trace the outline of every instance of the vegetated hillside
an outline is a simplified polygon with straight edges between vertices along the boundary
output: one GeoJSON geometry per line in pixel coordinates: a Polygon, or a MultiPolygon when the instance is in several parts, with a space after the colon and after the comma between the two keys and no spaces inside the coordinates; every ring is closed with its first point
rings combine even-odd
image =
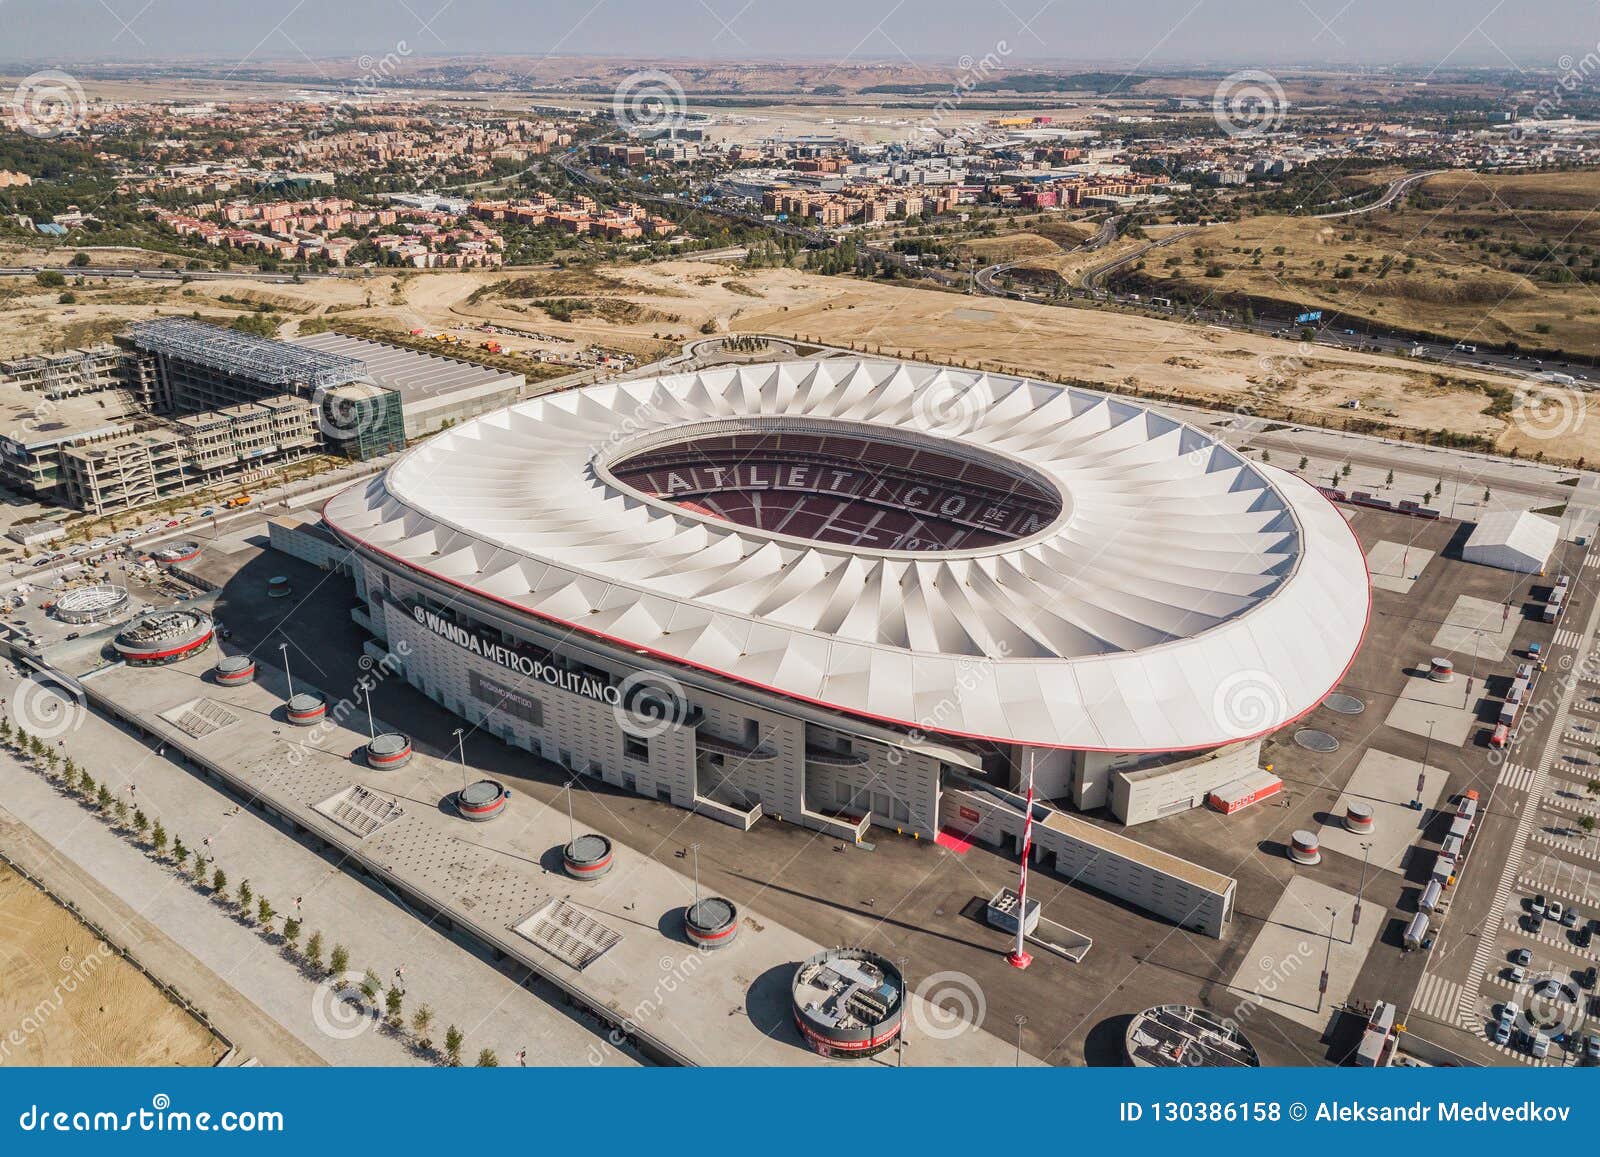
{"type": "Polygon", "coordinates": [[[1128,280],[1176,297],[1245,303],[1251,300],[1335,311],[1344,316],[1475,343],[1600,356],[1600,219],[1591,212],[1600,199],[1600,172],[1589,170],[1509,175],[1454,172],[1429,179],[1401,205],[1354,216],[1328,219],[1264,216],[1211,227],[1130,270],[1128,280]]]}

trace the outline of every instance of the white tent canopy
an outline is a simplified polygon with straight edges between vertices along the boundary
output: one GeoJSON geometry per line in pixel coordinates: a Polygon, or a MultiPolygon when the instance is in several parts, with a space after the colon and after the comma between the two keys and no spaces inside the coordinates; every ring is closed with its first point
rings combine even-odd
{"type": "Polygon", "coordinates": [[[1538,573],[1543,571],[1559,539],[1559,524],[1546,517],[1527,511],[1504,510],[1487,514],[1478,523],[1463,549],[1463,557],[1467,561],[1520,573],[1538,573]]]}

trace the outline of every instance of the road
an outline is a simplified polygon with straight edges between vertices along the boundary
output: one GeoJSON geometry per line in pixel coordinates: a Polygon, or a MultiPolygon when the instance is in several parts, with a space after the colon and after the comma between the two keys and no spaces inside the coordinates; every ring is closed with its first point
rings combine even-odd
{"type": "Polygon", "coordinates": [[[1324,213],[1313,215],[1318,219],[1331,219],[1359,215],[1386,207],[1392,204],[1408,190],[1425,179],[1447,171],[1442,169],[1433,169],[1408,174],[1392,181],[1381,198],[1369,204],[1350,209],[1324,213]]]}

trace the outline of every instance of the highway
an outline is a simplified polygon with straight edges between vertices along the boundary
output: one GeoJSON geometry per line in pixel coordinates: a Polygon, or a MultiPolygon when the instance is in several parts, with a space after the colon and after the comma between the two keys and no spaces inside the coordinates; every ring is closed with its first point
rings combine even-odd
{"type": "Polygon", "coordinates": [[[1442,169],[1434,169],[1407,174],[1391,182],[1382,197],[1375,202],[1351,209],[1315,214],[1316,219],[1331,219],[1359,215],[1389,206],[1413,186],[1428,178],[1447,171],[1442,169]]]}

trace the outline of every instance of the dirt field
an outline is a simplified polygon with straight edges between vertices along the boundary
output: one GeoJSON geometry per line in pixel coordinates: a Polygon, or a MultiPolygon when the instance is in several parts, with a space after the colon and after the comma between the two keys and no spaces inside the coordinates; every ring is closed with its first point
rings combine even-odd
{"type": "Polygon", "coordinates": [[[138,970],[100,942],[90,930],[31,883],[6,866],[0,864],[0,1066],[212,1066],[225,1049],[215,1036],[171,1001],[138,970]]]}
{"type": "Polygon", "coordinates": [[[1515,379],[1451,370],[1413,361],[1301,346],[1295,342],[1108,312],[1061,308],[776,269],[746,270],[727,263],[681,262],[509,273],[387,274],[282,285],[230,280],[130,290],[126,283],[82,290],[71,315],[41,291],[0,303],[0,354],[74,344],[115,331],[125,321],[158,313],[193,312],[224,322],[263,299],[275,305],[284,336],[305,325],[349,319],[374,332],[453,332],[468,346],[483,340],[482,324],[499,327],[498,339],[509,351],[575,350],[592,344],[654,358],[702,332],[770,332],[896,354],[1069,378],[1162,396],[1180,397],[1223,409],[1237,407],[1339,427],[1353,414],[1346,404],[1359,399],[1362,417],[1417,431],[1444,429],[1492,438],[1499,449],[1600,460],[1600,420],[1586,422],[1581,411],[1561,440],[1530,438],[1513,420],[1515,379]]]}
{"type": "Polygon", "coordinates": [[[1600,354],[1600,290],[1579,278],[1596,272],[1594,252],[1600,245],[1600,221],[1592,212],[1600,196],[1600,171],[1512,175],[1451,172],[1424,182],[1412,205],[1339,219],[1261,217],[1211,227],[1153,256],[1143,275],[1193,294],[1249,294],[1302,307],[1327,309],[1480,344],[1518,343],[1526,349],[1557,348],[1578,354],[1600,354]]]}

